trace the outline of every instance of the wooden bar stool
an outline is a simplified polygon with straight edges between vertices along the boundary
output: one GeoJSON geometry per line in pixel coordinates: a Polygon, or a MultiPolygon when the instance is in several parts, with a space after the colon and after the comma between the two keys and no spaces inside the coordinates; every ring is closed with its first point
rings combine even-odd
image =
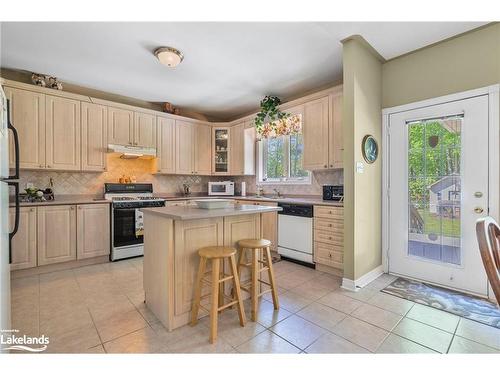
{"type": "Polygon", "coordinates": [[[239,256],[238,265],[238,276],[241,277],[241,267],[247,267],[251,269],[251,278],[250,283],[241,286],[241,289],[246,291],[251,294],[251,321],[257,321],[259,297],[268,292],[272,292],[272,297],[275,311],[279,309],[279,304],[271,256],[270,251],[271,241],[264,239],[245,239],[238,241],[238,245],[241,251],[239,256]],[[268,276],[269,282],[260,279],[260,274],[265,271],[268,271],[268,276]],[[271,288],[260,293],[260,284],[268,285],[271,288]],[[247,261],[246,251],[250,251],[251,258],[250,262],[247,261]],[[261,252],[264,260],[258,259],[261,252]],[[261,269],[260,264],[264,264],[261,269]]]}
{"type": "Polygon", "coordinates": [[[217,338],[218,313],[225,309],[237,304],[240,323],[241,326],[245,326],[246,319],[243,306],[240,288],[239,276],[237,270],[235,257],[236,249],[231,247],[214,246],[201,248],[198,252],[200,259],[198,275],[195,287],[195,291],[191,315],[191,326],[197,325],[199,308],[206,310],[210,315],[210,343],[214,343],[217,338]],[[233,286],[234,296],[229,296],[224,293],[224,283],[229,280],[233,280],[233,286]],[[203,282],[211,284],[211,293],[201,296],[203,282]],[[212,267],[211,274],[211,282],[204,278],[211,273],[205,271],[207,260],[211,260],[212,267]],[[209,309],[200,304],[200,300],[211,295],[211,304],[209,309]],[[229,260],[231,271],[230,275],[224,274],[223,263],[225,259],[229,260]],[[231,300],[226,305],[224,296],[231,300]]]}

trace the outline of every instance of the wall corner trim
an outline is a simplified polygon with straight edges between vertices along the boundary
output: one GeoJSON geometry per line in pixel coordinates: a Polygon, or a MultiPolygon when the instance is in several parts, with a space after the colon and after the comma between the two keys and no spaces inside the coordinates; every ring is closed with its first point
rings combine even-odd
{"type": "Polygon", "coordinates": [[[342,280],[341,288],[351,291],[356,292],[357,290],[355,283],[356,282],[350,279],[344,278],[342,280]]]}
{"type": "Polygon", "coordinates": [[[341,43],[344,44],[349,41],[354,40],[358,41],[368,49],[382,64],[386,62],[387,61],[370,43],[366,41],[363,36],[356,34],[355,34],[341,40],[341,43]]]}

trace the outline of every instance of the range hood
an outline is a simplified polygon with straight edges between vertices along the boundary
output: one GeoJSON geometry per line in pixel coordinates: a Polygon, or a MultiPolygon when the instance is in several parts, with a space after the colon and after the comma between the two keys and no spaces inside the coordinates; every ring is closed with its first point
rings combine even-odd
{"type": "Polygon", "coordinates": [[[156,149],[152,148],[137,146],[126,145],[108,144],[108,152],[121,154],[121,158],[127,159],[146,158],[150,159],[156,157],[156,149]]]}

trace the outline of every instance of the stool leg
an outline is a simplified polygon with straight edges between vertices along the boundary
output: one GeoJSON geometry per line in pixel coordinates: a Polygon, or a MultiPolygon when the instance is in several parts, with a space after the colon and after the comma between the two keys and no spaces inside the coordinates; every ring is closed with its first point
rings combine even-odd
{"type": "MultiPolygon", "coordinates": [[[[245,248],[241,248],[239,252],[237,264],[237,273],[239,280],[241,277],[241,265],[244,261],[245,257],[245,248]]],[[[234,286],[231,292],[231,294],[234,301],[235,298],[235,293],[234,286]]]]}
{"type": "Polygon", "coordinates": [[[199,269],[195,286],[195,292],[194,296],[192,309],[191,314],[191,325],[193,326],[197,324],[198,320],[198,316],[202,286],[202,279],[205,272],[206,262],[206,258],[200,256],[199,269]]]}
{"type": "Polygon", "coordinates": [[[266,259],[267,259],[268,274],[269,278],[269,282],[271,285],[272,291],[272,295],[274,307],[275,311],[279,309],[279,303],[277,291],[274,274],[272,263],[272,260],[269,247],[268,246],[265,250],[266,259]]]}
{"type": "MultiPolygon", "coordinates": [[[[224,300],[224,291],[225,293],[224,286],[224,282],[220,282],[222,283],[219,283],[219,287],[218,304],[219,307],[223,306],[225,301],[224,300]]],[[[224,261],[222,258],[220,261],[220,265],[219,280],[224,277],[224,267],[225,269],[224,261]]]]}
{"type": "Polygon", "coordinates": [[[210,329],[210,343],[215,343],[217,338],[218,314],[218,305],[219,283],[220,263],[220,259],[212,259],[212,296],[210,315],[210,322],[211,320],[210,329]]]}
{"type": "Polygon", "coordinates": [[[245,326],[246,320],[245,313],[243,307],[243,303],[241,295],[239,276],[237,270],[235,257],[233,254],[230,258],[231,269],[232,269],[234,287],[233,290],[236,296],[236,298],[238,302],[237,307],[238,305],[238,311],[240,323],[241,326],[245,326]]]}
{"type": "Polygon", "coordinates": [[[258,304],[259,284],[258,279],[259,281],[259,274],[258,249],[252,249],[251,271],[251,320],[256,322],[258,311],[258,304]]]}

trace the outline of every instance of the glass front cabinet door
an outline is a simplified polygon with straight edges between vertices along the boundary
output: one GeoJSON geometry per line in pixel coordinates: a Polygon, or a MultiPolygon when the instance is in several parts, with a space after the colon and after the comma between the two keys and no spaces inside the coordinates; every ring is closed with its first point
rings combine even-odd
{"type": "Polygon", "coordinates": [[[214,155],[213,172],[214,175],[229,175],[229,151],[230,145],[229,132],[229,128],[217,128],[213,128],[213,155],[214,155]]]}

